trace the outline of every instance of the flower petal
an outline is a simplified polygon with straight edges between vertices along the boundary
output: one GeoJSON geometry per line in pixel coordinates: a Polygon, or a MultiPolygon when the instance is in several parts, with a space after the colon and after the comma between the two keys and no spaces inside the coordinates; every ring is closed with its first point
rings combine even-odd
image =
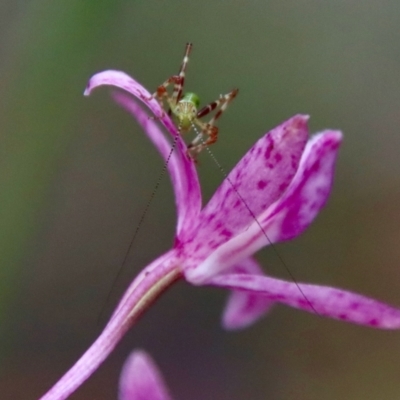
{"type": "MultiPolygon", "coordinates": [[[[181,136],[178,132],[174,124],[169,117],[164,111],[158,101],[152,97],[148,91],[131,77],[122,71],[108,70],[96,74],[90,79],[85,90],[84,95],[90,95],[95,88],[102,85],[109,85],[120,88],[128,92],[137,98],[147,106],[157,119],[161,121],[176,143],[176,150],[183,159],[187,158],[185,165],[191,170],[190,175],[191,178],[196,177],[197,182],[197,177],[194,164],[190,158],[187,153],[187,147],[181,136]],[[188,163],[192,163],[193,164],[190,168],[188,163]]],[[[192,188],[199,184],[192,180],[188,182],[192,188]]],[[[182,218],[180,221],[179,231],[184,228],[182,218]]]]}
{"type": "Polygon", "coordinates": [[[307,116],[301,115],[296,115],[269,132],[260,139],[254,145],[231,171],[203,210],[201,216],[202,221],[205,221],[203,229],[210,231],[209,221],[223,224],[225,229],[229,229],[234,234],[241,230],[253,221],[253,216],[258,215],[265,210],[280,197],[290,184],[298,168],[301,157],[308,139],[307,116]]]}
{"type": "Polygon", "coordinates": [[[302,158],[298,172],[287,191],[282,198],[271,207],[270,215],[262,219],[266,222],[270,220],[268,229],[276,232],[274,236],[276,241],[280,241],[292,239],[302,233],[312,222],[326,203],[329,196],[333,181],[335,163],[338,149],[342,139],[342,134],[338,131],[328,131],[314,136],[307,145],[302,158]]]}
{"type": "MultiPolygon", "coordinates": [[[[229,330],[246,328],[258,320],[263,315],[270,310],[274,302],[264,296],[241,290],[233,290],[229,297],[223,313],[222,321],[224,328],[229,330]]],[[[228,273],[239,274],[264,275],[257,261],[252,258],[248,258],[240,263],[233,266],[228,273]]]]}
{"type": "Polygon", "coordinates": [[[90,95],[93,90],[99,86],[105,85],[109,85],[120,88],[128,92],[137,98],[147,106],[157,119],[159,119],[164,125],[173,138],[178,137],[178,144],[181,148],[183,154],[186,154],[186,146],[179,134],[175,126],[169,117],[164,111],[158,101],[141,85],[131,77],[122,71],[111,70],[107,70],[96,74],[91,77],[83,94],[86,96],[90,95]]]}
{"type": "Polygon", "coordinates": [[[280,241],[290,239],[300,234],[310,225],[326,202],[332,185],[334,168],[337,152],[342,136],[339,131],[327,131],[327,132],[314,136],[308,143],[301,159],[300,166],[293,180],[283,196],[265,211],[256,218],[247,230],[222,245],[197,267],[184,270],[186,279],[195,284],[201,284],[205,282],[211,277],[222,272],[241,260],[252,255],[258,250],[266,245],[280,241]]]}
{"type": "Polygon", "coordinates": [[[181,273],[177,266],[178,261],[175,256],[174,252],[170,251],[157,259],[144,269],[131,284],[125,293],[116,310],[108,323],[99,336],[82,356],[40,400],[64,400],[80,386],[100,365],[116,346],[126,332],[137,320],[154,299],[171,284],[181,277],[181,273]]]}
{"type": "Polygon", "coordinates": [[[247,275],[239,274],[224,274],[211,279],[208,284],[235,290],[239,289],[266,296],[269,300],[278,302],[322,316],[328,317],[371,327],[385,329],[396,329],[400,328],[400,310],[392,307],[388,305],[352,292],[330,287],[308,284],[298,284],[264,276],[247,275]]]}
{"type": "Polygon", "coordinates": [[[178,217],[177,226],[177,234],[189,228],[194,218],[199,214],[201,207],[201,193],[199,181],[196,169],[194,163],[180,152],[176,151],[171,152],[171,143],[167,141],[154,119],[151,119],[138,103],[133,99],[123,93],[117,92],[113,96],[117,103],[130,112],[142,127],[149,138],[153,143],[167,164],[167,168],[170,175],[174,191],[178,217]]]}
{"type": "Polygon", "coordinates": [[[138,350],[131,353],[123,368],[120,379],[120,391],[119,400],[169,400],[170,396],[168,395],[167,390],[160,372],[155,364],[148,354],[143,351],[138,351],[138,350]]]}
{"type": "Polygon", "coordinates": [[[308,137],[307,116],[297,115],[277,127],[261,138],[247,153],[230,173],[207,205],[201,212],[197,222],[192,220],[192,228],[190,232],[182,232],[179,239],[185,246],[187,253],[193,261],[192,268],[206,257],[214,249],[248,227],[253,221],[255,217],[265,210],[282,195],[287,188],[296,172],[308,137]]]}

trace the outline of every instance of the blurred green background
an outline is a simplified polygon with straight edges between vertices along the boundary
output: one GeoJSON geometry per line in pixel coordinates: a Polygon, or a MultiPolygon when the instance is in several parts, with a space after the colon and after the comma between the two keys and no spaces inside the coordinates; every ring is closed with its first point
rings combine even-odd
{"type": "MultiPolygon", "coordinates": [[[[125,70],[151,90],[179,69],[186,41],[195,43],[185,83],[206,102],[238,86],[241,93],[220,121],[220,140],[211,150],[228,171],[260,135],[296,113],[309,113],[311,131],[338,127],[345,132],[333,194],[323,213],[302,237],[277,247],[297,280],[344,287],[400,306],[400,2],[396,1],[318,1],[314,0],[262,1],[94,1],[6,0],[0,3],[0,318],[0,391],[2,399],[37,399],[74,363],[98,334],[128,283],[142,267],[171,246],[176,215],[169,181],[164,179],[124,270],[98,323],[98,318],[136,226],[163,164],[132,118],[114,104],[106,87],[87,99],[81,95],[91,74],[108,68],[125,70]]],[[[145,348],[159,364],[176,399],[400,399],[400,332],[377,331],[322,318],[279,306],[269,316],[248,330],[231,333],[221,330],[219,321],[225,294],[222,290],[191,287],[182,283],[171,289],[126,337],[114,353],[72,399],[116,399],[118,376],[124,360],[133,348],[145,348]]],[[[213,162],[203,153],[199,169],[206,201],[223,179],[213,162]]],[[[268,273],[286,278],[283,266],[270,248],[258,254],[268,273]]]]}

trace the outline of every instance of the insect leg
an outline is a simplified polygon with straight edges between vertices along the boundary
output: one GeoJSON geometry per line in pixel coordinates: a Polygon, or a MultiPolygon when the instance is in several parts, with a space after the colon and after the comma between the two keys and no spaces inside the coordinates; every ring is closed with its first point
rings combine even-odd
{"type": "Polygon", "coordinates": [[[221,107],[218,111],[214,116],[209,122],[210,125],[214,125],[215,121],[219,118],[226,109],[231,101],[235,98],[238,92],[238,89],[235,89],[228,93],[229,94],[221,95],[219,99],[205,106],[200,110],[199,110],[197,114],[197,118],[201,118],[205,116],[218,107],[221,107]]]}
{"type": "Polygon", "coordinates": [[[185,75],[186,68],[189,60],[189,55],[191,51],[192,47],[192,43],[187,43],[186,45],[184,57],[182,62],[178,76],[179,78],[179,82],[175,84],[172,96],[172,100],[175,105],[180,99],[181,99],[184,85],[185,75]]]}
{"type": "Polygon", "coordinates": [[[184,85],[186,67],[189,60],[189,55],[191,51],[192,47],[192,43],[187,43],[183,60],[181,65],[180,70],[178,75],[174,75],[167,79],[164,83],[159,86],[156,91],[151,97],[153,98],[157,98],[163,108],[163,101],[165,100],[169,106],[168,115],[171,115],[171,109],[173,109],[181,98],[184,85]],[[173,95],[169,95],[167,89],[173,83],[174,87],[172,94],[173,95]]]}
{"type": "Polygon", "coordinates": [[[176,105],[176,101],[174,101],[174,98],[168,94],[167,88],[172,84],[174,84],[174,91],[177,86],[181,86],[182,85],[181,81],[181,77],[177,75],[174,75],[169,78],[162,84],[158,86],[156,92],[150,97],[152,98],[156,98],[159,102],[162,107],[164,106],[163,103],[164,99],[166,101],[170,108],[172,108],[176,105]]]}
{"type": "Polygon", "coordinates": [[[194,156],[201,152],[204,148],[216,142],[218,137],[218,129],[215,125],[216,120],[218,119],[227,108],[229,104],[236,96],[238,92],[238,89],[234,89],[229,94],[221,95],[219,99],[205,106],[200,110],[198,112],[196,118],[194,122],[200,127],[201,133],[196,136],[196,137],[188,146],[189,151],[192,156],[194,156]],[[204,117],[217,108],[219,108],[215,115],[211,119],[207,124],[199,120],[199,118],[204,117]],[[205,142],[198,144],[201,140],[203,134],[209,136],[205,142]]]}

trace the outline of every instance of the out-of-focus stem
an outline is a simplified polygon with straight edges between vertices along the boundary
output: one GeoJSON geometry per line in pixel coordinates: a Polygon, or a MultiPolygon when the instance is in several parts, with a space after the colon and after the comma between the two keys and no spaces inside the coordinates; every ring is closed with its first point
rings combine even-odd
{"type": "Polygon", "coordinates": [[[170,286],[182,276],[181,270],[177,267],[176,259],[170,253],[169,256],[162,256],[147,267],[143,271],[131,284],[112,317],[99,337],[83,355],[72,367],[40,400],[64,400],[81,385],[99,366],[112,351],[126,332],[167,288],[170,286]]]}

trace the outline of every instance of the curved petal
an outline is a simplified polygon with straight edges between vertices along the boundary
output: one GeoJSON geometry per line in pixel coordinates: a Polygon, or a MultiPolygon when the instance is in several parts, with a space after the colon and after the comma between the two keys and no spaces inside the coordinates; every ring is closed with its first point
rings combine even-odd
{"type": "Polygon", "coordinates": [[[322,316],[328,317],[371,327],[385,329],[400,329],[400,310],[392,307],[388,305],[355,293],[335,288],[317,285],[289,282],[264,276],[247,275],[239,274],[227,274],[212,278],[208,283],[209,284],[233,290],[246,290],[252,293],[265,296],[270,300],[278,302],[322,316]]]}
{"type": "Polygon", "coordinates": [[[119,400],[170,400],[167,390],[160,372],[155,364],[148,354],[143,351],[135,350],[129,357],[125,363],[120,378],[120,391],[119,400]]]}
{"type": "MultiPolygon", "coordinates": [[[[241,290],[234,290],[229,296],[223,313],[222,322],[224,328],[230,330],[246,328],[258,320],[262,316],[270,310],[274,302],[264,296],[241,290]]],[[[233,266],[228,273],[239,274],[264,275],[257,261],[252,258],[248,258],[240,263],[233,266]]]]}
{"type": "Polygon", "coordinates": [[[177,210],[177,234],[189,228],[194,218],[199,214],[201,207],[201,195],[200,186],[196,169],[193,162],[185,156],[183,158],[181,152],[171,151],[171,143],[167,141],[154,119],[151,119],[135,100],[123,93],[118,92],[113,94],[115,101],[133,115],[157,149],[166,163],[174,191],[177,210]]]}
{"type": "Polygon", "coordinates": [[[308,142],[302,157],[299,168],[292,182],[282,197],[254,220],[248,229],[222,245],[200,264],[194,268],[188,268],[184,271],[186,279],[195,284],[201,284],[205,282],[211,277],[227,269],[232,265],[250,256],[265,245],[293,238],[300,234],[310,225],[326,202],[329,195],[333,180],[334,168],[338,149],[342,136],[339,131],[329,131],[315,136],[308,142]]]}
{"type": "Polygon", "coordinates": [[[179,148],[182,152],[182,154],[186,154],[186,146],[179,134],[175,126],[169,117],[164,111],[156,99],[152,98],[151,94],[141,85],[131,77],[122,71],[111,70],[107,70],[98,73],[92,76],[89,81],[84,92],[85,97],[86,96],[90,95],[93,90],[98,87],[104,85],[108,85],[120,88],[128,92],[145,104],[147,106],[157,119],[161,121],[173,138],[177,138],[177,143],[179,148]]]}
{"type": "Polygon", "coordinates": [[[177,266],[177,260],[173,251],[171,251],[162,256],[147,267],[142,272],[131,284],[122,299],[117,309],[108,323],[99,336],[75,364],[66,373],[40,400],[64,400],[80,386],[100,365],[112,351],[126,332],[138,319],[142,314],[165,289],[174,282],[181,277],[181,273],[177,266]]]}
{"type": "Polygon", "coordinates": [[[201,261],[213,250],[246,228],[253,221],[255,216],[265,210],[282,195],[289,185],[298,168],[301,157],[308,138],[307,116],[297,115],[277,127],[261,138],[247,153],[235,167],[224,181],[210,201],[200,213],[197,221],[192,221],[192,228],[190,232],[183,231],[178,240],[184,243],[188,255],[193,259],[197,255],[193,265],[197,265],[201,261]]]}

